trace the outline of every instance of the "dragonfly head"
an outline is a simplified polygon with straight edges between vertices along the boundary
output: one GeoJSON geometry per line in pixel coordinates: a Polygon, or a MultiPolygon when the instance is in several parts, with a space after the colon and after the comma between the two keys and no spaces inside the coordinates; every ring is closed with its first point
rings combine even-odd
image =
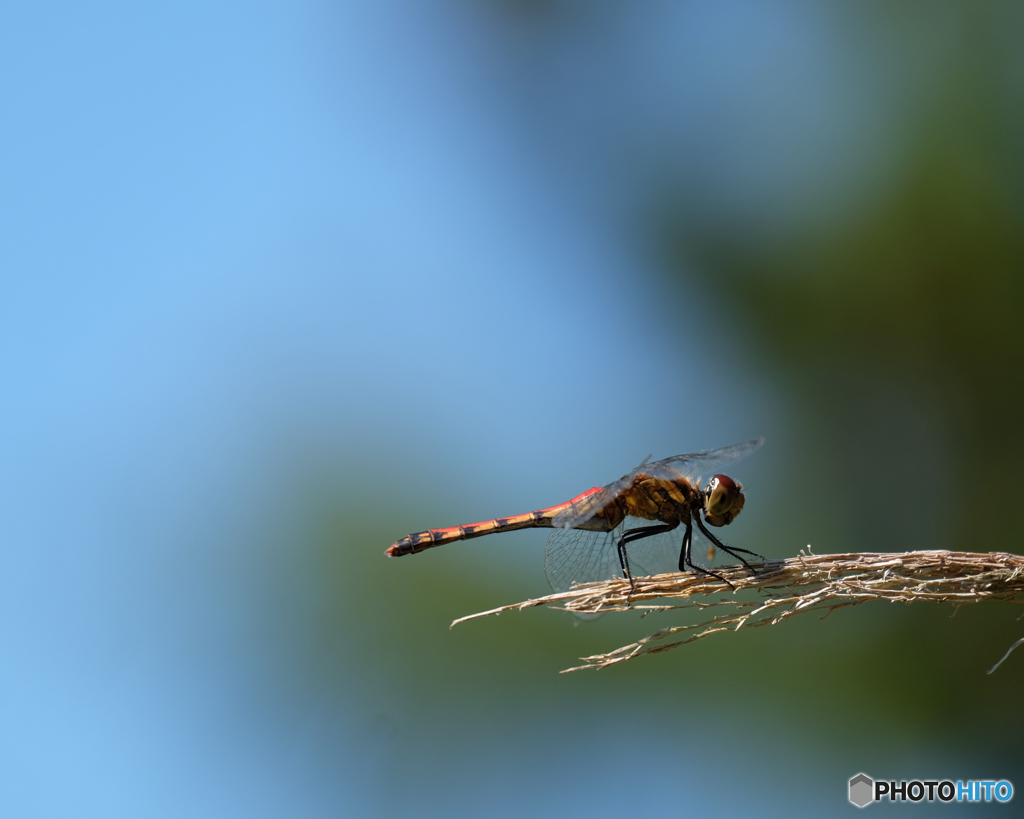
{"type": "Polygon", "coordinates": [[[745,501],[741,486],[725,475],[717,474],[711,479],[704,492],[704,514],[707,524],[715,526],[723,526],[732,522],[742,509],[745,501]]]}

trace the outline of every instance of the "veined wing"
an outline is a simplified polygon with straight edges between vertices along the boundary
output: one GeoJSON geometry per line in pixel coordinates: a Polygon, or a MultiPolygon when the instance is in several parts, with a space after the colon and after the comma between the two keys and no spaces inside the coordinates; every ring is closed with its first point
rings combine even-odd
{"type": "Polygon", "coordinates": [[[619,480],[607,485],[591,495],[582,499],[574,499],[567,504],[567,508],[554,516],[551,524],[553,528],[572,528],[582,525],[592,518],[611,500],[621,491],[630,486],[633,478],[648,462],[651,456],[649,454],[638,467],[619,480]]]}
{"type": "Polygon", "coordinates": [[[629,486],[637,470],[619,480],[608,485],[581,500],[570,501],[566,508],[554,516],[551,523],[552,527],[556,529],[570,529],[578,527],[589,521],[623,490],[629,486]]]}
{"type": "Polygon", "coordinates": [[[703,477],[708,477],[725,466],[756,451],[764,442],[763,437],[717,449],[675,456],[651,463],[645,462],[620,479],[606,486],[600,491],[577,503],[572,504],[552,519],[552,527],[567,529],[579,527],[588,521],[619,493],[631,485],[636,475],[641,473],[651,476],[674,480],[682,477],[696,484],[703,477]]]}
{"type": "Polygon", "coordinates": [[[612,535],[619,537],[617,528],[614,532],[598,532],[594,531],[556,528],[548,538],[545,549],[545,571],[549,584],[555,592],[567,591],[574,583],[583,583],[609,579],[619,568],[612,535]]]}
{"type": "MultiPolygon", "coordinates": [[[[617,543],[625,530],[651,525],[651,521],[629,517],[612,531],[604,532],[575,529],[554,529],[547,542],[545,553],[545,571],[552,589],[557,592],[566,591],[575,583],[597,582],[623,576],[618,556],[617,543]]],[[[673,530],[630,542],[625,547],[630,569],[635,578],[678,572],[685,527],[681,524],[673,530]]],[[[707,568],[716,563],[731,564],[737,562],[731,557],[718,551],[709,559],[709,548],[713,545],[695,526],[692,531],[691,557],[695,566],[707,568]]]]}
{"type": "MultiPolygon", "coordinates": [[[[602,581],[622,575],[616,544],[626,529],[652,525],[650,521],[628,518],[610,532],[604,532],[576,529],[554,529],[547,542],[545,552],[545,572],[552,589],[557,592],[568,590],[573,584],[602,581]]],[[[625,544],[631,572],[637,577],[677,570],[684,528],[677,529],[625,544]]]]}
{"type": "Polygon", "coordinates": [[[703,478],[708,478],[727,465],[751,454],[762,446],[764,442],[763,437],[717,449],[671,457],[653,463],[635,471],[658,477],[682,477],[692,482],[697,482],[703,478]]]}

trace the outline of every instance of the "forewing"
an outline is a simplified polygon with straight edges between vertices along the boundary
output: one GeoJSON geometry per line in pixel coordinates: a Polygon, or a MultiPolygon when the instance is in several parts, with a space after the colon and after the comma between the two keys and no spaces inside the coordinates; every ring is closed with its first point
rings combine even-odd
{"type": "Polygon", "coordinates": [[[713,450],[675,456],[641,467],[644,474],[657,477],[674,478],[682,477],[696,484],[700,478],[708,478],[729,464],[749,455],[761,447],[764,442],[763,437],[713,450]]]}
{"type": "Polygon", "coordinates": [[[646,475],[674,480],[681,477],[697,484],[699,478],[708,477],[723,467],[756,451],[763,443],[763,437],[753,440],[716,449],[676,456],[651,463],[643,463],[619,480],[607,485],[599,492],[571,505],[553,518],[552,525],[557,529],[569,529],[580,526],[595,516],[604,506],[621,492],[631,486],[636,475],[642,472],[646,475]]]}

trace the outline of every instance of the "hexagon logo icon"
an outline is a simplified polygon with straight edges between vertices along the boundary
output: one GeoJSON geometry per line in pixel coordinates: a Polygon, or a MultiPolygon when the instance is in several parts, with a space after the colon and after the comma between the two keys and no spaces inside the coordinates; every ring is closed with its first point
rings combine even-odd
{"type": "Polygon", "coordinates": [[[873,780],[862,773],[850,779],[849,784],[849,801],[858,807],[863,808],[874,800],[873,791],[873,780]]]}

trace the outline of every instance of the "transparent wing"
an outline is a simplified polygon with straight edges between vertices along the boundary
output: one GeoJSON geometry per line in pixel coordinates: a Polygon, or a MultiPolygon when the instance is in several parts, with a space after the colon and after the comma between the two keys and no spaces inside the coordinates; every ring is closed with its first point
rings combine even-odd
{"type": "Polygon", "coordinates": [[[725,466],[756,451],[764,442],[764,438],[760,438],[716,449],[676,456],[651,463],[645,462],[617,481],[607,485],[599,492],[565,509],[553,518],[552,525],[557,529],[569,529],[580,526],[589,520],[620,492],[630,487],[636,475],[642,472],[646,475],[674,480],[681,477],[698,484],[700,478],[710,476],[725,466]]]}
{"type": "Polygon", "coordinates": [[[717,449],[688,454],[679,455],[649,464],[634,472],[642,471],[649,475],[669,477],[673,476],[686,478],[692,482],[710,476],[727,465],[751,454],[762,446],[764,442],[763,437],[717,449]]]}
{"type": "MultiPolygon", "coordinates": [[[[547,542],[545,556],[545,571],[552,589],[557,592],[568,590],[573,584],[607,580],[622,574],[616,545],[624,530],[652,525],[652,521],[629,518],[610,532],[602,532],[574,529],[554,529],[547,542]]],[[[626,553],[633,576],[645,576],[678,570],[684,527],[678,527],[673,530],[626,544],[626,553]]]]}
{"type": "Polygon", "coordinates": [[[552,520],[552,526],[556,529],[570,529],[584,524],[592,518],[611,500],[617,496],[619,492],[629,487],[637,470],[635,470],[628,475],[617,481],[607,485],[598,492],[591,495],[581,501],[571,503],[566,509],[554,516],[552,520]]]}
{"type": "Polygon", "coordinates": [[[619,572],[619,567],[615,544],[620,536],[618,528],[610,532],[599,532],[584,530],[555,528],[547,541],[545,552],[545,572],[550,585],[555,592],[567,591],[574,583],[583,583],[609,579],[619,572]]]}
{"type": "MultiPolygon", "coordinates": [[[[629,517],[612,531],[603,532],[575,529],[554,529],[547,542],[545,554],[545,572],[554,592],[566,591],[575,583],[597,582],[623,576],[616,545],[625,530],[653,525],[651,521],[629,517]]],[[[630,569],[635,578],[679,571],[685,526],[681,525],[671,531],[627,543],[625,547],[630,569]]],[[[735,558],[719,550],[694,526],[692,532],[691,558],[696,567],[709,568],[715,565],[733,565],[738,562],[735,558]]]]}

